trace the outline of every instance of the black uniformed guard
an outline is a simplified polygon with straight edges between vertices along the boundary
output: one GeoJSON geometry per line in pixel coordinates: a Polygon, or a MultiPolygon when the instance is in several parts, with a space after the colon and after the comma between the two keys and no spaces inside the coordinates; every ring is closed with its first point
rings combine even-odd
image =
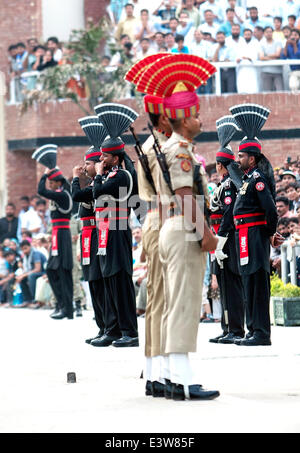
{"type": "Polygon", "coordinates": [[[70,230],[70,221],[73,203],[70,193],[70,186],[60,170],[56,165],[57,145],[46,145],[36,150],[32,157],[36,160],[47,167],[45,172],[40,181],[38,187],[38,194],[50,200],[49,208],[51,213],[52,233],[52,243],[49,257],[47,265],[47,274],[49,282],[57,302],[56,308],[55,312],[50,316],[54,319],[62,319],[64,318],[73,319],[73,290],[72,269],[73,265],[72,250],[72,242],[70,230]],[[46,182],[48,178],[50,190],[46,188],[46,182]]]}
{"type": "Polygon", "coordinates": [[[238,259],[235,246],[235,229],[233,217],[233,210],[236,198],[237,188],[233,182],[231,175],[234,171],[234,180],[237,186],[241,186],[242,172],[238,170],[233,153],[229,145],[229,143],[237,132],[238,128],[237,124],[232,116],[226,116],[217,121],[217,130],[221,147],[216,155],[216,168],[221,180],[217,187],[211,200],[211,225],[218,238],[218,244],[215,253],[211,254],[212,262],[212,273],[216,275],[220,291],[222,306],[222,315],[221,324],[223,332],[220,336],[210,339],[210,342],[228,344],[233,344],[235,339],[240,339],[244,337],[244,299],[242,281],[239,272],[238,259]]]}
{"type": "Polygon", "coordinates": [[[93,340],[92,345],[103,347],[112,344],[116,347],[139,346],[137,327],[135,292],[132,279],[133,266],[132,251],[132,236],[128,221],[130,210],[127,204],[134,185],[132,175],[121,167],[125,154],[123,141],[119,137],[138,116],[132,109],[118,104],[103,104],[95,107],[95,110],[100,120],[104,125],[109,136],[102,145],[102,155],[99,162],[95,166],[97,174],[94,180],[93,193],[96,204],[96,216],[99,239],[98,252],[105,289],[105,333],[101,338],[93,340]]]}
{"type": "Polygon", "coordinates": [[[103,125],[99,121],[98,116],[92,116],[79,119],[79,123],[92,145],[85,154],[85,162],[83,166],[78,165],[73,168],[72,197],[74,201],[80,202],[79,213],[83,226],[81,232],[81,262],[84,280],[88,282],[96,323],[99,329],[98,333],[95,337],[87,339],[86,342],[91,345],[94,339],[101,338],[105,331],[104,320],[104,285],[98,255],[98,243],[96,227],[95,206],[93,195],[93,182],[96,175],[95,164],[99,162],[102,154],[100,148],[103,141],[107,135],[103,125]],[[80,177],[83,173],[90,178],[90,184],[84,188],[80,188],[80,177]]]}
{"type": "Polygon", "coordinates": [[[246,346],[271,345],[271,337],[269,306],[270,296],[270,245],[279,246],[283,238],[276,232],[277,220],[277,215],[275,203],[275,185],[273,171],[270,163],[261,152],[261,145],[256,137],[268,118],[270,111],[262,106],[251,104],[242,104],[229,109],[246,136],[239,145],[238,161],[244,173],[241,187],[238,192],[233,212],[236,229],[236,243],[239,255],[239,265],[244,287],[246,303],[246,324],[249,332],[244,339],[235,341],[235,343],[246,346]]]}

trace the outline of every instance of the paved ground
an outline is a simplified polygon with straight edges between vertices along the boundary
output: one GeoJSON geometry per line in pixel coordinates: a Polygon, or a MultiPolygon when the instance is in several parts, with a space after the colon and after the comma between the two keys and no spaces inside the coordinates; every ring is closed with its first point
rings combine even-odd
{"type": "MultiPolygon", "coordinates": [[[[220,333],[220,324],[200,324],[197,353],[190,355],[199,375],[199,382],[207,388],[220,390],[221,396],[214,401],[196,402],[188,401],[178,402],[144,396],[144,381],[139,378],[143,365],[143,344],[139,348],[119,349],[112,347],[100,349],[85,344],[84,339],[97,333],[91,311],[84,312],[84,318],[56,321],[49,319],[49,310],[10,309],[0,308],[0,433],[74,433],[78,432],[87,433],[219,433],[300,432],[300,327],[272,327],[272,346],[250,348],[231,345],[217,345],[209,343],[207,339],[220,333]],[[67,372],[76,372],[77,384],[67,384],[67,372]]],[[[143,343],[144,319],[139,319],[140,336],[143,343]]]]}

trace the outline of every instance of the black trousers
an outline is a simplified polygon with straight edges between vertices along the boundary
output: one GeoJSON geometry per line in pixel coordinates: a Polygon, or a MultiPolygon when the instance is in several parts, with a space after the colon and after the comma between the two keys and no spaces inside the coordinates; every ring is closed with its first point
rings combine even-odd
{"type": "Polygon", "coordinates": [[[269,339],[271,332],[269,308],[270,298],[270,274],[262,268],[250,275],[243,275],[242,278],[244,287],[246,302],[246,322],[249,333],[258,338],[269,339]]]}
{"type": "Polygon", "coordinates": [[[235,68],[228,68],[226,69],[221,69],[221,92],[224,93],[235,93],[237,92],[236,79],[236,72],[235,68]]]}
{"type": "Polygon", "coordinates": [[[222,313],[221,324],[224,334],[231,333],[237,336],[244,337],[245,299],[242,280],[240,275],[238,275],[232,272],[224,259],[224,269],[219,271],[224,273],[224,286],[222,282],[221,273],[217,274],[217,279],[220,290],[220,295],[222,307],[222,313]],[[225,300],[228,313],[228,325],[226,325],[224,312],[225,300]]]}
{"type": "Polygon", "coordinates": [[[49,283],[56,299],[57,303],[58,309],[65,312],[68,316],[73,314],[73,287],[72,270],[67,270],[61,267],[57,269],[47,269],[46,273],[48,277],[49,283]]]}
{"type": "Polygon", "coordinates": [[[137,325],[136,306],[135,293],[132,278],[124,269],[112,276],[104,278],[105,294],[105,324],[106,334],[114,336],[125,336],[136,337],[138,336],[137,325]]]}
{"type": "Polygon", "coordinates": [[[99,329],[99,334],[104,334],[105,328],[104,318],[105,302],[105,291],[104,284],[102,276],[99,280],[89,281],[89,286],[91,297],[93,307],[95,316],[96,323],[99,329]]]}

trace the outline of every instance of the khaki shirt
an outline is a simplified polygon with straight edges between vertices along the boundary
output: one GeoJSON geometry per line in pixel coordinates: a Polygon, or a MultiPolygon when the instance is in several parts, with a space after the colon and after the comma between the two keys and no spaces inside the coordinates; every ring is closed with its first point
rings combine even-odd
{"type": "MultiPolygon", "coordinates": [[[[202,178],[204,194],[206,199],[208,200],[207,182],[204,170],[202,164],[199,164],[196,159],[194,153],[194,145],[182,136],[175,132],[173,133],[162,149],[166,156],[167,165],[169,170],[172,187],[174,191],[184,187],[190,187],[195,195],[199,195],[197,184],[194,183],[194,173],[196,164],[200,166],[200,174],[202,178]]],[[[168,204],[170,196],[172,195],[163,177],[162,172],[160,172],[158,182],[158,190],[161,195],[161,200],[163,204],[168,204]]]]}
{"type": "MultiPolygon", "coordinates": [[[[152,133],[143,145],[143,151],[147,156],[150,170],[154,183],[155,187],[158,193],[158,181],[159,175],[161,171],[159,164],[157,160],[155,152],[153,148],[154,140],[152,133]]],[[[139,196],[141,199],[147,202],[150,202],[155,194],[152,187],[147,179],[144,171],[142,167],[140,162],[138,162],[137,169],[138,178],[139,196]]],[[[155,131],[156,136],[162,148],[168,139],[162,132],[155,131]]]]}
{"type": "Polygon", "coordinates": [[[126,34],[129,36],[131,42],[134,43],[135,41],[135,29],[139,22],[135,17],[130,17],[132,18],[127,18],[123,21],[119,22],[115,35],[115,39],[119,41],[121,36],[121,35],[126,34]]]}

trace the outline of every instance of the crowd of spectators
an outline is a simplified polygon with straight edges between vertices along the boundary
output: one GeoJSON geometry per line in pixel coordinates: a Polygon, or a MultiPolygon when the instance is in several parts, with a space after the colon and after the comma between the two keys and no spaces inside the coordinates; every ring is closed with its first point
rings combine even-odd
{"type": "MultiPolygon", "coordinates": [[[[156,0],[150,4],[144,0],[112,0],[107,10],[111,23],[111,36],[101,58],[107,72],[113,71],[127,60],[134,62],[153,53],[162,52],[194,54],[216,63],[228,63],[220,69],[221,85],[221,93],[255,93],[263,91],[281,91],[288,88],[293,92],[299,91],[300,83],[300,64],[284,65],[282,60],[300,59],[300,0],[265,0],[260,2],[252,0],[164,0],[158,4],[156,0]],[[112,54],[110,44],[116,45],[122,50],[112,54]],[[271,65],[265,65],[269,60],[271,65]]],[[[50,37],[45,44],[41,44],[34,38],[28,39],[26,45],[21,42],[10,46],[8,50],[11,79],[14,81],[14,98],[17,102],[22,101],[22,92],[24,88],[31,89],[37,86],[37,75],[23,77],[22,74],[34,71],[40,72],[55,65],[65,63],[68,58],[68,49],[55,37],[50,37]]],[[[210,94],[216,91],[214,76],[205,87],[201,87],[198,94],[210,94]]],[[[86,96],[83,89],[82,97],[86,96]]],[[[128,90],[131,96],[133,91],[128,90]]]]}

